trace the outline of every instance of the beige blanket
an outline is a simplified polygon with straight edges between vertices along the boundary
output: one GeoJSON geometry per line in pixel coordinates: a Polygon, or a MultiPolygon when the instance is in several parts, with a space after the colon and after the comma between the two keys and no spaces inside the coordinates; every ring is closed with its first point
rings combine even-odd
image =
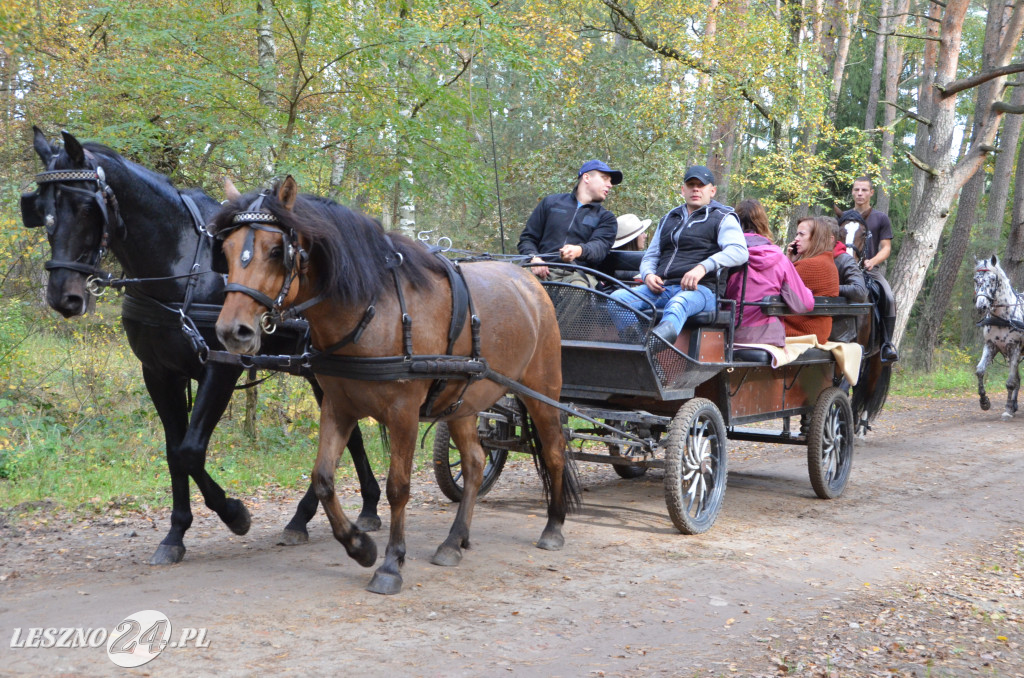
{"type": "Polygon", "coordinates": [[[827,342],[823,344],[819,343],[814,335],[802,335],[804,336],[787,337],[785,348],[766,344],[746,344],[736,343],[735,347],[761,349],[767,351],[772,357],[772,367],[775,368],[790,363],[810,348],[818,348],[832,352],[838,366],[851,385],[857,384],[862,356],[862,348],[858,343],[827,342]]]}

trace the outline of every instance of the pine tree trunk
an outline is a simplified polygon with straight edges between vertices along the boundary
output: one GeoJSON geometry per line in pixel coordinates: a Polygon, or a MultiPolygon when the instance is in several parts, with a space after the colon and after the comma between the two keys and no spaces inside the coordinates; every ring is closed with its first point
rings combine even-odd
{"type": "MultiPolygon", "coordinates": [[[[883,127],[880,160],[881,168],[880,185],[877,191],[875,208],[888,215],[890,200],[890,194],[887,188],[890,182],[894,159],[894,135],[893,126],[897,116],[897,108],[887,104],[883,110],[883,127]]],[[[895,37],[888,37],[886,41],[885,102],[897,103],[899,95],[899,77],[903,68],[904,46],[902,40],[895,37]]],[[[909,8],[909,0],[899,0],[896,10],[897,14],[885,24],[893,31],[899,31],[905,25],[909,8]]]]}
{"type": "MultiPolygon", "coordinates": [[[[1004,120],[998,146],[1000,150],[996,157],[995,167],[989,192],[989,196],[985,219],[984,242],[992,247],[997,247],[1002,240],[1002,233],[1008,200],[1010,184],[1016,160],[1016,153],[1024,116],[1020,115],[1007,115],[1004,120]]],[[[1011,102],[1011,106],[1024,107],[1024,83],[1014,87],[1011,102]]]]}
{"type": "Polygon", "coordinates": [[[937,345],[943,322],[962,263],[970,242],[970,237],[981,195],[984,189],[985,177],[984,172],[977,172],[961,191],[956,219],[952,231],[943,246],[938,270],[929,293],[925,311],[921,318],[914,351],[919,351],[918,362],[929,373],[932,368],[932,358],[937,345]]]}
{"type": "Polygon", "coordinates": [[[257,409],[258,409],[258,386],[249,387],[245,392],[245,410],[243,424],[243,432],[249,439],[254,441],[258,439],[257,409]]]}
{"type": "Polygon", "coordinates": [[[1019,143],[1016,155],[1016,162],[1013,205],[1011,213],[1011,228],[1008,240],[1006,257],[1008,262],[1006,269],[1015,289],[1020,289],[1024,284],[1024,137],[1019,143]]]}
{"type": "MultiPolygon", "coordinates": [[[[894,341],[898,344],[905,332],[911,309],[923,285],[926,272],[932,260],[953,200],[958,190],[981,168],[994,141],[1003,112],[991,107],[991,96],[985,96],[979,91],[975,113],[975,136],[966,155],[954,164],[950,159],[955,128],[958,91],[955,86],[963,33],[963,21],[971,0],[948,0],[944,9],[935,77],[936,88],[925,143],[916,147],[911,159],[924,175],[920,200],[911,213],[906,234],[892,270],[892,286],[897,308],[894,341]]],[[[1024,4],[1018,1],[1009,17],[1001,11],[1001,0],[991,0],[994,11],[990,11],[986,27],[986,48],[992,36],[997,38],[997,49],[991,53],[986,49],[985,65],[991,68],[1006,64],[1016,49],[1024,27],[1024,4]]],[[[1001,97],[1004,87],[1005,75],[987,81],[983,84],[1001,97]]],[[[960,86],[969,88],[967,83],[961,81],[960,86]]]]}
{"type": "Polygon", "coordinates": [[[886,63],[885,54],[887,26],[890,20],[888,16],[891,11],[891,0],[882,0],[879,8],[878,29],[875,39],[875,45],[868,99],[865,117],[864,130],[871,130],[875,128],[877,117],[877,111],[879,100],[879,92],[883,69],[886,63]]]}

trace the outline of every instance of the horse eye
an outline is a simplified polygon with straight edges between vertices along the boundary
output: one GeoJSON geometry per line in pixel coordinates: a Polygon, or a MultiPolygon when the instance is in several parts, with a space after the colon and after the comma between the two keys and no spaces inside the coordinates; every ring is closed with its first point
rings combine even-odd
{"type": "Polygon", "coordinates": [[[283,259],[283,250],[282,246],[278,245],[272,248],[269,253],[269,257],[273,259],[283,259]]]}

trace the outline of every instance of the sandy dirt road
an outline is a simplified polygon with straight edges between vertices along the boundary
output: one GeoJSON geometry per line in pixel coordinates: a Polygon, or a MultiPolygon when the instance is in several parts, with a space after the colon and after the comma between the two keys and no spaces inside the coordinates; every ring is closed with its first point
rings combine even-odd
{"type": "MultiPolygon", "coordinates": [[[[234,537],[204,507],[198,507],[184,563],[160,570],[145,565],[168,525],[168,516],[108,513],[89,520],[39,512],[33,519],[0,518],[0,675],[235,675],[508,676],[794,675],[802,666],[780,667],[779,657],[822,634],[834,609],[866,613],[897,592],[938,577],[949,565],[985,557],[985,549],[1023,524],[1024,418],[1002,423],[998,411],[980,412],[975,401],[890,398],[871,435],[857,445],[852,478],[845,495],[834,502],[816,499],[807,477],[805,448],[731,442],[725,506],[711,532],[698,536],[678,535],[666,513],[661,472],[623,481],[604,465],[581,465],[585,506],[567,524],[565,550],[549,553],[533,547],[545,521],[539,486],[529,460],[511,463],[474,515],[472,548],[457,569],[432,566],[428,559],[446,534],[455,511],[424,472],[416,477],[410,512],[404,591],[387,598],[363,590],[371,573],[352,562],[331,536],[322,512],[313,520],[309,545],[284,548],[276,540],[298,497],[247,497],[254,523],[249,535],[234,537]],[[169,647],[143,667],[122,670],[110,662],[104,648],[11,648],[14,629],[78,627],[112,629],[128,615],[147,608],[163,612],[172,623],[174,640],[183,628],[206,628],[207,648],[169,647]]],[[[1012,676],[1024,657],[1013,637],[1002,641],[984,673],[1012,676]]],[[[985,650],[969,651],[932,675],[976,675],[968,664],[985,650]]],[[[381,553],[387,534],[377,532],[381,553]]]]}

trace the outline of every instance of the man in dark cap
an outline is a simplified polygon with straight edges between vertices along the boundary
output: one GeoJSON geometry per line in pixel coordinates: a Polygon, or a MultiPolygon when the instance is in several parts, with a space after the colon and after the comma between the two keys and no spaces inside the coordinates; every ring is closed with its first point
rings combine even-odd
{"type": "MultiPolygon", "coordinates": [[[[531,215],[522,233],[517,246],[520,254],[530,256],[532,264],[542,264],[546,261],[558,261],[596,268],[602,263],[615,241],[618,225],[614,214],[602,206],[613,184],[620,184],[623,177],[620,171],[611,169],[605,162],[594,159],[586,162],[579,169],[577,183],[572,192],[550,195],[541,200],[531,215]]],[[[596,281],[576,270],[552,268],[542,265],[531,266],[534,274],[543,279],[557,278],[563,281],[592,287],[596,281]]]]}
{"type": "MultiPolygon", "coordinates": [[[[715,309],[714,274],[718,269],[741,265],[747,261],[748,253],[744,236],[738,219],[731,208],[714,200],[717,190],[713,173],[707,167],[698,165],[687,168],[681,193],[685,202],[662,218],[640,265],[640,275],[645,285],[633,290],[618,290],[612,294],[613,298],[634,309],[643,310],[651,308],[646,302],[664,310],[662,322],[653,329],[653,333],[673,345],[688,316],[715,309]]],[[[616,314],[617,321],[627,314],[616,314]]]]}

